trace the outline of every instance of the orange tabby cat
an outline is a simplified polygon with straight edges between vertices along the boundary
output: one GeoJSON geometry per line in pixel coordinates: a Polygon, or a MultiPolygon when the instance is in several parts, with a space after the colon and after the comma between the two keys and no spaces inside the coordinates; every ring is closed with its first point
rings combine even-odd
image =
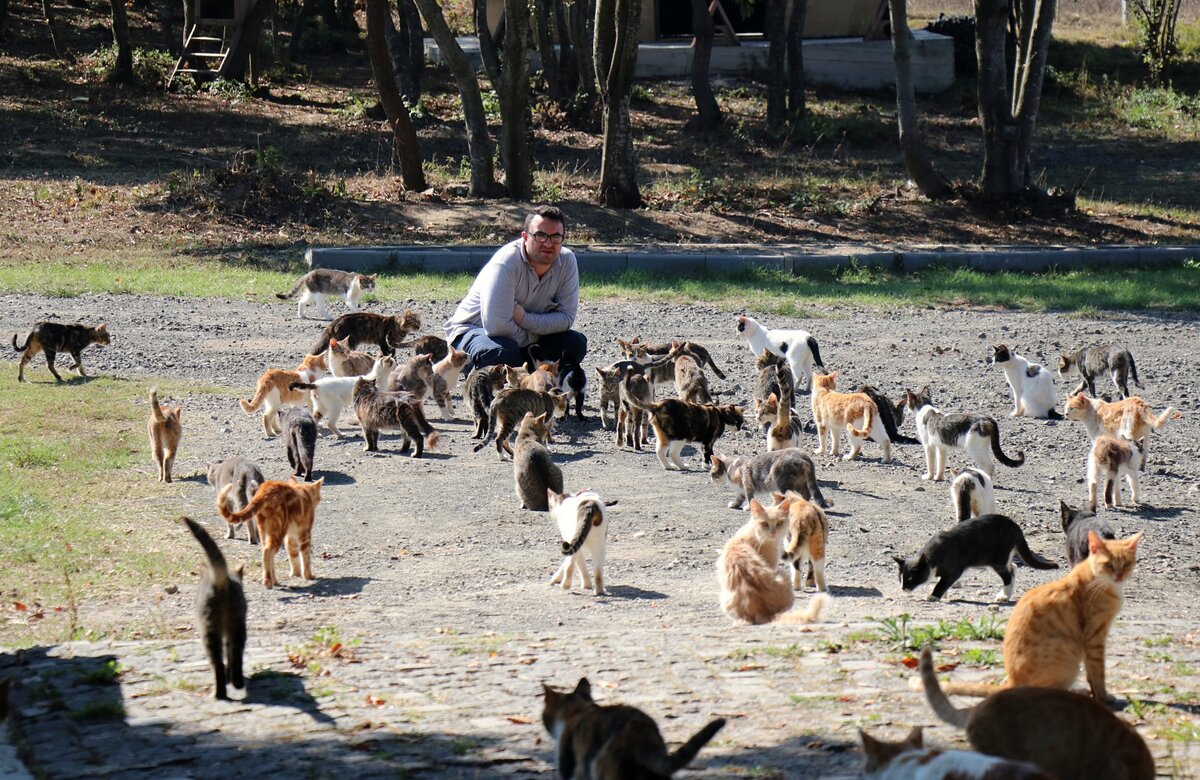
{"type": "Polygon", "coordinates": [[[316,509],[321,497],[322,478],[310,483],[267,481],[260,485],[251,501],[241,511],[233,512],[227,507],[227,497],[236,485],[227,485],[218,496],[217,508],[220,515],[227,523],[241,523],[256,516],[262,546],[263,584],[270,589],[277,580],[274,568],[274,556],[285,543],[291,564],[291,577],[301,576],[309,580],[315,579],[311,567],[311,535],[316,509]]]}
{"type": "Polygon", "coordinates": [[[154,459],[159,469],[158,481],[168,483],[172,481],[171,471],[182,432],[180,406],[163,408],[159,405],[156,388],[151,388],[149,395],[151,406],[151,413],[147,424],[147,428],[154,459]]]}
{"type": "Polygon", "coordinates": [[[249,401],[243,399],[238,401],[246,415],[252,415],[262,406],[264,410],[262,419],[264,431],[268,437],[279,434],[282,428],[278,418],[278,410],[286,405],[305,406],[309,404],[310,390],[292,390],[288,387],[293,383],[309,383],[326,373],[326,351],[319,354],[306,356],[296,370],[269,369],[261,375],[257,383],[255,396],[249,401]]]}
{"type": "Polygon", "coordinates": [[[1140,396],[1132,396],[1119,401],[1107,402],[1100,399],[1091,399],[1079,392],[1069,398],[1064,406],[1064,414],[1066,418],[1083,422],[1090,438],[1094,440],[1102,434],[1122,437],[1138,442],[1142,450],[1144,467],[1149,435],[1152,431],[1160,429],[1168,419],[1173,419],[1183,416],[1170,407],[1156,417],[1147,403],[1140,396]]]}
{"type": "Polygon", "coordinates": [[[1111,704],[1105,683],[1105,644],[1108,632],[1121,607],[1123,588],[1136,563],[1136,550],[1144,532],[1122,540],[1104,540],[1093,531],[1088,531],[1089,557],[1078,564],[1065,577],[1027,591],[1014,608],[1005,630],[1004,659],[1008,677],[1005,686],[958,684],[948,684],[942,688],[947,693],[986,695],[1006,687],[1031,686],[1069,689],[1077,676],[1082,661],[1092,695],[1102,703],[1111,704]]]}
{"type": "Polygon", "coordinates": [[[778,506],[789,500],[787,536],[783,557],[783,561],[790,561],[793,566],[793,589],[800,590],[803,585],[802,569],[806,560],[809,564],[808,582],[815,585],[819,592],[826,592],[825,576],[826,546],[828,535],[828,523],[826,515],[820,506],[805,499],[797,493],[789,492],[785,495],[777,492],[772,494],[778,506]]]}
{"type": "Polygon", "coordinates": [[[818,430],[818,446],[815,453],[823,453],[825,435],[828,431],[830,442],[830,454],[837,455],[840,451],[840,432],[844,428],[849,435],[851,450],[843,458],[849,460],[858,456],[864,439],[870,437],[882,443],[882,460],[886,463],[891,461],[890,442],[875,404],[868,395],[861,393],[844,394],[835,391],[837,372],[814,376],[811,402],[814,420],[818,430]],[[854,427],[860,419],[864,423],[861,429],[854,427]]]}

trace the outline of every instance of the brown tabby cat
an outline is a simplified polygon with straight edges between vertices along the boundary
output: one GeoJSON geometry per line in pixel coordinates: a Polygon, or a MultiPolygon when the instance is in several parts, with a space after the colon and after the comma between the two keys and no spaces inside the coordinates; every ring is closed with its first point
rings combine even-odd
{"type": "Polygon", "coordinates": [[[544,445],[550,438],[550,416],[547,412],[537,417],[531,412],[527,412],[522,419],[515,441],[513,456],[514,478],[517,496],[521,501],[523,508],[535,511],[549,511],[547,488],[558,494],[562,494],[563,480],[561,469],[552,462],[549,452],[544,445]]]}
{"type": "Polygon", "coordinates": [[[389,375],[385,390],[390,391],[402,391],[410,393],[420,401],[431,391],[434,378],[432,354],[425,353],[416,355],[408,359],[404,364],[399,366],[389,375]]]}
{"type": "Polygon", "coordinates": [[[425,447],[432,449],[437,445],[440,435],[428,422],[423,412],[421,401],[409,393],[378,391],[373,380],[360,378],[354,385],[354,407],[363,430],[365,442],[364,449],[369,452],[378,451],[378,437],[382,430],[398,430],[402,436],[399,452],[406,452],[415,443],[413,458],[418,458],[423,455],[425,447]]]}
{"type": "MultiPolygon", "coordinates": [[[[764,350],[756,359],[756,367],[759,373],[753,397],[753,402],[756,415],[762,414],[764,404],[773,394],[777,400],[782,395],[784,383],[791,386],[794,397],[794,378],[791,373],[786,359],[768,350],[764,350]],[[777,369],[782,367],[783,371],[777,369]]],[[[774,418],[774,412],[770,417],[774,418]]],[[[762,421],[760,417],[760,426],[762,421]]]]}
{"type": "Polygon", "coordinates": [[[675,372],[674,379],[677,397],[682,400],[692,403],[706,404],[713,401],[705,374],[696,360],[688,354],[677,354],[675,361],[675,372]]]}
{"type": "MultiPolygon", "coordinates": [[[[661,402],[650,403],[629,394],[629,400],[633,408],[649,411],[657,439],[656,454],[663,469],[670,470],[667,455],[676,468],[682,471],[685,467],[679,456],[683,446],[689,442],[699,444],[703,450],[703,462],[706,467],[710,467],[714,443],[723,433],[727,425],[740,429],[744,421],[741,409],[735,405],[693,404],[677,399],[667,399],[661,402]]],[[[634,376],[627,376],[623,384],[627,391],[634,376]]]]}
{"type": "Polygon", "coordinates": [[[506,379],[505,366],[501,364],[474,369],[469,373],[464,386],[464,399],[471,407],[475,423],[471,439],[477,439],[486,435],[489,430],[490,407],[497,392],[504,387],[506,379]]]}
{"type": "Polygon", "coordinates": [[[55,360],[58,352],[68,352],[76,362],[70,369],[78,371],[81,377],[87,376],[82,364],[81,355],[82,351],[92,344],[109,345],[111,341],[106,323],[93,327],[80,324],[67,324],[45,321],[36,323],[22,346],[17,347],[17,334],[13,334],[12,345],[15,352],[23,352],[19,362],[18,376],[19,382],[24,382],[24,368],[39,352],[45,352],[48,368],[58,383],[64,381],[55,368],[55,360]]]}
{"type": "Polygon", "coordinates": [[[527,376],[521,379],[519,386],[541,392],[552,392],[558,388],[558,361],[538,363],[533,371],[527,376]]]}
{"type": "Polygon", "coordinates": [[[396,348],[405,346],[404,341],[409,334],[420,329],[421,321],[419,313],[407,309],[402,315],[388,316],[370,312],[351,312],[340,315],[327,326],[310,352],[315,355],[326,351],[330,340],[334,338],[352,348],[363,343],[373,343],[378,345],[382,354],[392,356],[396,348]]]}
{"type": "Polygon", "coordinates": [[[630,372],[618,386],[618,401],[615,431],[615,440],[618,447],[623,445],[641,452],[643,443],[648,442],[650,423],[647,414],[640,408],[634,405],[631,399],[635,397],[646,404],[654,401],[654,387],[645,374],[630,372]]]}
{"type": "Polygon", "coordinates": [[[149,395],[151,411],[147,426],[150,443],[154,459],[158,468],[158,481],[168,483],[172,481],[171,471],[182,432],[181,417],[182,406],[169,407],[164,410],[159,404],[156,388],[151,388],[149,395]]]}
{"type": "Polygon", "coordinates": [[[274,568],[274,556],[285,543],[291,564],[291,577],[301,576],[309,580],[315,579],[311,567],[311,535],[317,506],[321,497],[322,477],[311,483],[268,481],[260,485],[250,503],[238,512],[232,512],[227,505],[227,498],[235,486],[227,485],[218,496],[217,509],[221,517],[228,523],[241,523],[256,517],[262,545],[263,585],[271,589],[277,580],[274,568]]]}
{"type": "Polygon", "coordinates": [[[819,592],[826,592],[825,572],[828,525],[827,517],[821,507],[796,493],[782,494],[777,492],[772,495],[778,505],[789,499],[787,537],[782,558],[793,565],[793,588],[799,591],[802,587],[802,569],[806,560],[809,565],[807,584],[814,584],[819,592]]]}
{"type": "Polygon", "coordinates": [[[443,337],[432,335],[428,335],[417,338],[413,341],[411,345],[414,354],[423,354],[428,353],[432,354],[435,362],[442,360],[450,354],[451,350],[447,341],[443,337]]]}
{"type": "Polygon", "coordinates": [[[764,404],[760,413],[760,425],[773,407],[776,413],[766,432],[766,447],[768,452],[793,447],[800,447],[802,442],[803,427],[799,419],[794,416],[794,382],[785,381],[783,377],[790,374],[790,368],[779,365],[776,369],[782,394],[777,400],[773,393],[764,404]]]}
{"type": "Polygon", "coordinates": [[[1156,773],[1153,757],[1144,741],[1136,731],[1092,698],[1061,689],[1026,686],[1006,689],[992,695],[973,707],[956,709],[942,690],[935,671],[930,647],[925,647],[920,656],[920,671],[927,700],[937,716],[948,724],[965,729],[968,742],[979,752],[1009,759],[1027,761],[1060,778],[1086,778],[1090,780],[1154,780],[1156,773]]]}
{"type": "Polygon", "coordinates": [[[855,459],[860,453],[863,441],[869,437],[882,444],[882,462],[887,463],[891,462],[890,442],[876,406],[869,396],[863,393],[840,393],[835,391],[837,371],[822,375],[818,374],[813,376],[811,404],[814,421],[817,427],[818,443],[815,453],[820,454],[824,451],[826,433],[830,441],[830,454],[837,456],[840,451],[840,432],[844,427],[850,440],[850,451],[844,456],[845,460],[855,459]],[[854,427],[861,421],[862,428],[854,427]]]}
{"type": "Polygon", "coordinates": [[[987,695],[1004,687],[1033,686],[1069,689],[1077,676],[1082,661],[1092,695],[1101,703],[1112,704],[1105,683],[1105,643],[1109,630],[1121,607],[1123,588],[1136,563],[1136,550],[1144,532],[1122,540],[1106,541],[1090,530],[1088,536],[1090,555],[1063,578],[1031,589],[1020,598],[1009,619],[1004,637],[1004,660],[1008,678],[1005,686],[981,684],[948,684],[942,689],[949,694],[987,695]]]}
{"type": "MultiPolygon", "coordinates": [[[[559,392],[547,393],[521,388],[507,388],[497,393],[489,411],[489,434],[495,437],[498,456],[501,461],[506,460],[505,455],[513,456],[513,450],[507,439],[528,412],[538,416],[549,413],[551,422],[550,427],[552,432],[554,418],[561,418],[567,414],[569,398],[559,392]]],[[[478,451],[488,444],[489,439],[485,438],[473,447],[473,451],[478,451]]]]}
{"type": "Polygon", "coordinates": [[[262,374],[257,383],[255,396],[249,400],[242,399],[238,401],[246,415],[253,415],[260,407],[264,408],[262,421],[265,434],[269,437],[278,434],[281,430],[281,424],[278,418],[278,412],[284,405],[299,406],[308,406],[310,402],[310,391],[301,389],[292,390],[290,386],[294,383],[309,383],[323,374],[326,366],[324,354],[307,355],[295,371],[269,369],[262,374]]]}
{"type": "Polygon", "coordinates": [[[351,350],[347,345],[335,338],[330,338],[326,356],[326,361],[331,374],[336,377],[360,376],[369,373],[374,365],[375,359],[369,353],[351,350]]]}
{"type": "Polygon", "coordinates": [[[655,721],[639,709],[622,705],[599,706],[592,700],[590,683],[583,677],[573,692],[565,693],[544,685],[545,706],[542,717],[543,724],[556,741],[556,761],[558,777],[594,780],[651,780],[667,778],[687,765],[725,724],[723,718],[712,721],[677,750],[669,754],[655,721]]]}
{"type": "Polygon", "coordinates": [[[654,345],[641,341],[640,336],[635,336],[632,340],[627,342],[618,338],[617,342],[626,359],[646,361],[655,359],[677,349],[681,350],[691,355],[701,367],[708,365],[719,378],[725,379],[726,375],[715,364],[706,348],[696,342],[675,340],[654,345]]]}
{"type": "Polygon", "coordinates": [[[1183,416],[1170,407],[1156,417],[1146,402],[1140,396],[1132,396],[1116,402],[1106,402],[1100,399],[1090,399],[1081,393],[1077,393],[1068,399],[1064,407],[1064,417],[1083,422],[1090,438],[1094,440],[1102,434],[1124,437],[1138,443],[1142,449],[1144,467],[1151,431],[1160,429],[1168,419],[1176,419],[1183,416]]]}

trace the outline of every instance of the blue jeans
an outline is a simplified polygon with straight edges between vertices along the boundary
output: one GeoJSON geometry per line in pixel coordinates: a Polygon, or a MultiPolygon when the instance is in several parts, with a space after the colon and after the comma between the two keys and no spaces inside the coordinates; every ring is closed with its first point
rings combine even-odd
{"type": "MultiPolygon", "coordinates": [[[[526,363],[526,352],[511,338],[501,336],[489,337],[483,328],[476,328],[457,337],[451,345],[455,348],[467,352],[471,357],[472,368],[478,368],[499,364],[520,366],[526,363]]],[[[587,351],[587,338],[581,333],[571,330],[561,332],[543,335],[531,346],[534,358],[539,361],[554,361],[559,359],[564,352],[569,352],[581,363],[587,351]]]]}

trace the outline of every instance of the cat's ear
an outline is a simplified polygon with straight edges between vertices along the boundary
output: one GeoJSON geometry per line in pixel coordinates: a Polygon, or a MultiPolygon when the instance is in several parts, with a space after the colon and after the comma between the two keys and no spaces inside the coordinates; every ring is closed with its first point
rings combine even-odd
{"type": "Polygon", "coordinates": [[[906,564],[906,559],[900,556],[894,555],[892,557],[894,561],[898,564],[903,568],[906,564]]]}
{"type": "Polygon", "coordinates": [[[912,728],[909,734],[901,744],[909,747],[909,749],[919,749],[923,748],[923,738],[922,727],[916,726],[912,728]]]}
{"type": "Polygon", "coordinates": [[[781,493],[776,491],[771,493],[772,497],[776,504],[782,503],[785,499],[785,495],[781,493]]]}
{"type": "Polygon", "coordinates": [[[1144,536],[1144,531],[1139,531],[1132,537],[1127,540],[1130,552],[1136,552],[1137,546],[1144,536]]]}
{"type": "Polygon", "coordinates": [[[764,507],[756,499],[752,499],[750,503],[750,512],[752,517],[762,516],[764,513],[764,507]]]}
{"type": "Polygon", "coordinates": [[[1099,552],[1107,549],[1103,539],[1093,530],[1088,530],[1088,538],[1089,554],[1094,555],[1099,552]]]}
{"type": "Polygon", "coordinates": [[[245,566],[242,564],[236,568],[235,572],[237,579],[242,580],[244,579],[245,566]]]}
{"type": "Polygon", "coordinates": [[[572,695],[577,695],[589,701],[592,701],[591,690],[591,686],[587,678],[581,678],[572,695]]]}
{"type": "Polygon", "coordinates": [[[319,492],[324,484],[325,477],[323,476],[312,482],[308,484],[311,490],[315,492],[319,492]]]}
{"type": "Polygon", "coordinates": [[[561,504],[564,499],[564,495],[557,492],[551,488],[547,488],[547,498],[549,507],[553,508],[561,504]]]}
{"type": "Polygon", "coordinates": [[[768,397],[767,402],[770,403],[778,403],[778,397],[775,393],[771,393],[768,397]]]}
{"type": "Polygon", "coordinates": [[[101,323],[98,327],[97,325],[97,330],[102,331],[106,331],[107,329],[107,323],[101,323]]]}
{"type": "Polygon", "coordinates": [[[919,389],[918,396],[924,397],[931,398],[931,388],[928,384],[919,389]]]}

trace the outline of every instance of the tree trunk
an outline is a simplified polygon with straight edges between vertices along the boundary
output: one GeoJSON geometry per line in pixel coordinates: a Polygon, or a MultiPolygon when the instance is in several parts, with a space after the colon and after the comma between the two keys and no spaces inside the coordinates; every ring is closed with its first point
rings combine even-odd
{"type": "Polygon", "coordinates": [[[5,40],[5,31],[8,18],[9,0],[0,0],[0,41],[5,40]]]}
{"type": "Polygon", "coordinates": [[[116,63],[114,69],[110,75],[112,81],[120,83],[128,83],[134,80],[133,65],[133,54],[130,42],[128,21],[125,5],[125,0],[110,0],[113,36],[117,51],[116,63]]]}
{"type": "Polygon", "coordinates": [[[257,0],[246,15],[241,26],[237,28],[232,38],[229,51],[216,77],[234,81],[242,81],[246,79],[247,66],[252,54],[256,52],[260,42],[265,19],[270,16],[275,0],[257,0]]]}
{"type": "Polygon", "coordinates": [[[501,117],[500,146],[501,160],[505,170],[505,182],[509,197],[518,200],[529,200],[533,195],[532,154],[529,117],[530,73],[530,17],[528,8],[522,0],[505,0],[504,55],[502,62],[486,22],[486,11],[483,0],[474,0],[476,29],[480,44],[481,57],[499,102],[501,117]]]}
{"type": "Polygon", "coordinates": [[[442,57],[452,72],[462,102],[471,170],[469,189],[469,194],[476,197],[496,197],[499,189],[494,177],[492,154],[493,149],[487,126],[486,114],[483,105],[478,80],[466,56],[446,22],[437,0],[416,0],[429,31],[437,43],[442,57]]]}
{"type": "Polygon", "coordinates": [[[377,91],[394,134],[401,170],[401,177],[404,188],[410,191],[423,191],[427,186],[423,172],[416,133],[396,86],[396,78],[387,44],[385,29],[390,10],[387,0],[366,0],[367,38],[367,49],[377,91]]]}
{"type": "Polygon", "coordinates": [[[421,80],[424,68],[424,53],[420,14],[413,0],[397,0],[400,24],[396,25],[390,14],[387,19],[386,34],[394,69],[397,75],[397,87],[406,104],[411,107],[418,106],[421,94],[421,80]]]}
{"type": "Polygon", "coordinates": [[[579,66],[569,29],[567,5],[565,0],[553,0],[554,21],[559,49],[558,63],[560,72],[559,76],[565,90],[568,99],[578,94],[580,83],[580,75],[579,66]]]}
{"type": "Polygon", "coordinates": [[[1025,47],[1026,56],[1018,65],[1014,89],[1014,112],[1018,129],[1017,155],[1022,161],[1024,188],[1034,187],[1033,167],[1031,163],[1031,148],[1040,106],[1040,99],[1047,65],[1052,27],[1056,12],[1056,0],[1043,0],[1037,3],[1036,16],[1031,15],[1033,27],[1026,36],[1028,43],[1025,47]]]}
{"type": "Polygon", "coordinates": [[[767,98],[767,125],[770,130],[775,131],[782,130],[786,117],[787,80],[786,63],[786,12],[787,0],[766,0],[765,27],[768,38],[767,73],[768,77],[767,98]]]}
{"type": "Polygon", "coordinates": [[[42,9],[44,22],[47,28],[55,56],[61,58],[65,56],[65,50],[59,29],[56,15],[51,0],[42,0],[42,9]]]}
{"type": "Polygon", "coordinates": [[[563,102],[568,96],[562,80],[559,62],[559,54],[555,51],[553,29],[553,0],[533,0],[534,16],[534,33],[541,64],[542,74],[550,98],[556,102],[563,102]]]}
{"type": "Polygon", "coordinates": [[[290,62],[296,61],[300,52],[300,45],[307,25],[316,13],[316,0],[304,0],[297,11],[292,24],[287,56],[290,62]]]}
{"type": "Polygon", "coordinates": [[[693,28],[695,39],[692,55],[691,72],[691,84],[698,115],[688,122],[688,128],[703,131],[711,130],[721,123],[722,117],[720,108],[713,93],[710,75],[711,54],[715,32],[715,25],[706,0],[691,0],[693,28]]]}
{"type": "Polygon", "coordinates": [[[789,121],[797,122],[803,119],[806,113],[806,100],[805,96],[806,84],[803,62],[803,51],[802,47],[808,0],[793,0],[787,26],[787,49],[788,97],[787,114],[789,121]]]}
{"type": "Polygon", "coordinates": [[[175,56],[179,56],[181,49],[179,39],[175,38],[173,27],[173,20],[175,4],[174,0],[162,0],[159,4],[159,13],[160,33],[162,37],[162,47],[175,56]]]}
{"type": "Polygon", "coordinates": [[[603,146],[599,198],[603,205],[616,208],[637,208],[643,204],[637,182],[637,169],[629,107],[629,100],[638,47],[637,35],[640,24],[641,0],[597,0],[595,24],[595,52],[598,84],[604,112],[603,125],[603,146]]]}
{"type": "Polygon", "coordinates": [[[566,4],[565,24],[575,57],[576,65],[579,75],[577,100],[590,102],[591,97],[595,95],[598,90],[594,51],[594,36],[595,0],[569,0],[566,4]]]}
{"type": "Polygon", "coordinates": [[[948,198],[953,193],[950,184],[936,169],[929,158],[920,127],[911,72],[910,35],[907,20],[906,0],[890,0],[890,21],[896,82],[897,111],[900,146],[906,169],[922,194],[931,199],[948,198]]]}
{"type": "Polygon", "coordinates": [[[188,37],[194,24],[193,11],[193,6],[191,0],[182,0],[183,19],[182,32],[180,39],[180,52],[182,53],[183,49],[187,42],[188,37]]]}

